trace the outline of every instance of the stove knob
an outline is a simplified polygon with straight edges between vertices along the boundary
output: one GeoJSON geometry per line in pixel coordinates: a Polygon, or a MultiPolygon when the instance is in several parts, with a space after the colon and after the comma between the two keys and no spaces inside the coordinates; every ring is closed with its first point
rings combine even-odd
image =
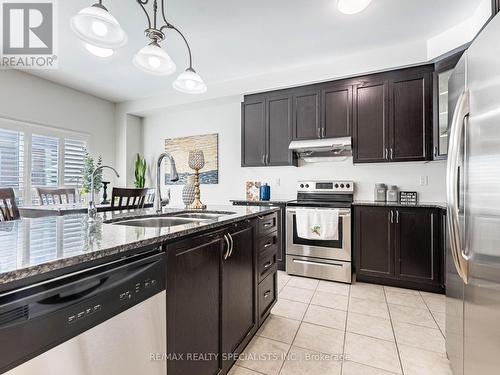
{"type": "Polygon", "coordinates": [[[339,184],[335,184],[335,188],[338,189],[339,188],[339,184]]]}
{"type": "Polygon", "coordinates": [[[344,184],[340,184],[340,188],[344,189],[342,188],[344,188],[344,184]]]}
{"type": "Polygon", "coordinates": [[[309,184],[306,184],[305,187],[308,188],[309,188],[309,184]]]}
{"type": "Polygon", "coordinates": [[[348,188],[350,188],[350,184],[346,184],[346,188],[350,189],[348,188]]]}
{"type": "Polygon", "coordinates": [[[300,188],[304,188],[304,184],[300,184],[300,188]]]}

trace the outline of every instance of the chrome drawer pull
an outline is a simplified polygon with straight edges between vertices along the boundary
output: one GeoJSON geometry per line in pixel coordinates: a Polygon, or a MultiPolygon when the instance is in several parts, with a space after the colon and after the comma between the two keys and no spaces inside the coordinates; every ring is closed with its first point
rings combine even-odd
{"type": "Polygon", "coordinates": [[[316,262],[293,259],[294,264],[295,263],[312,265],[325,266],[334,266],[338,267],[343,268],[343,264],[329,263],[316,262]]]}
{"type": "Polygon", "coordinates": [[[271,242],[270,243],[266,243],[264,246],[264,248],[267,248],[273,245],[275,243],[271,242]]]}
{"type": "Polygon", "coordinates": [[[264,227],[267,227],[272,226],[272,223],[266,223],[265,222],[264,227]]]}
{"type": "Polygon", "coordinates": [[[271,263],[273,262],[269,261],[265,264],[264,265],[264,269],[270,268],[269,267],[273,264],[271,263]]]}
{"type": "Polygon", "coordinates": [[[271,292],[270,290],[268,291],[266,291],[264,295],[264,299],[265,297],[266,299],[270,296],[271,292]]]}

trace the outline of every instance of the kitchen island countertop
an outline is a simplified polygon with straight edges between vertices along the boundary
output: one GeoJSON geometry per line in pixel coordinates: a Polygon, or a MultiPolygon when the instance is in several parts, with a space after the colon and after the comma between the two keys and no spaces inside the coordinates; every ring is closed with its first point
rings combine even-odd
{"type": "MultiPolygon", "coordinates": [[[[104,263],[113,257],[118,258],[141,250],[154,248],[171,240],[178,239],[223,226],[245,219],[255,217],[278,210],[278,208],[259,206],[209,206],[207,211],[215,211],[229,213],[214,219],[193,222],[169,227],[138,227],[122,225],[114,225],[108,222],[113,220],[140,218],[146,215],[154,215],[153,210],[149,209],[107,212],[99,213],[96,223],[89,223],[87,214],[79,214],[26,219],[0,223],[0,292],[43,280],[81,269],[84,262],[90,267],[97,263],[104,263]]],[[[180,208],[164,208],[164,214],[176,214],[187,210],[180,208]]]]}

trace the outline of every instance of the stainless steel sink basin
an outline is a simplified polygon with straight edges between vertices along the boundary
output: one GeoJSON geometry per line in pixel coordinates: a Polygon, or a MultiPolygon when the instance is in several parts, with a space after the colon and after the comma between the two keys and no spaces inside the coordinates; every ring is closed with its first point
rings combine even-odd
{"type": "Polygon", "coordinates": [[[168,217],[148,217],[142,218],[116,221],[110,224],[118,225],[140,227],[148,227],[157,228],[166,227],[170,227],[189,224],[196,222],[203,222],[200,220],[195,220],[186,218],[168,217]]]}
{"type": "Polygon", "coordinates": [[[178,218],[200,219],[205,220],[213,220],[223,216],[234,214],[233,212],[182,212],[180,213],[172,215],[178,218]]]}

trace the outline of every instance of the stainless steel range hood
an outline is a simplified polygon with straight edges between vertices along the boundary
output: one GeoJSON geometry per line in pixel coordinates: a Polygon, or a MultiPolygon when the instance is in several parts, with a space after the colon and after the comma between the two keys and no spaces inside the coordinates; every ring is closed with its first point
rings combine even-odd
{"type": "Polygon", "coordinates": [[[340,137],[338,138],[331,138],[312,140],[308,140],[292,141],[289,146],[289,149],[297,153],[300,158],[307,162],[343,161],[352,155],[352,144],[351,137],[340,137]]]}

